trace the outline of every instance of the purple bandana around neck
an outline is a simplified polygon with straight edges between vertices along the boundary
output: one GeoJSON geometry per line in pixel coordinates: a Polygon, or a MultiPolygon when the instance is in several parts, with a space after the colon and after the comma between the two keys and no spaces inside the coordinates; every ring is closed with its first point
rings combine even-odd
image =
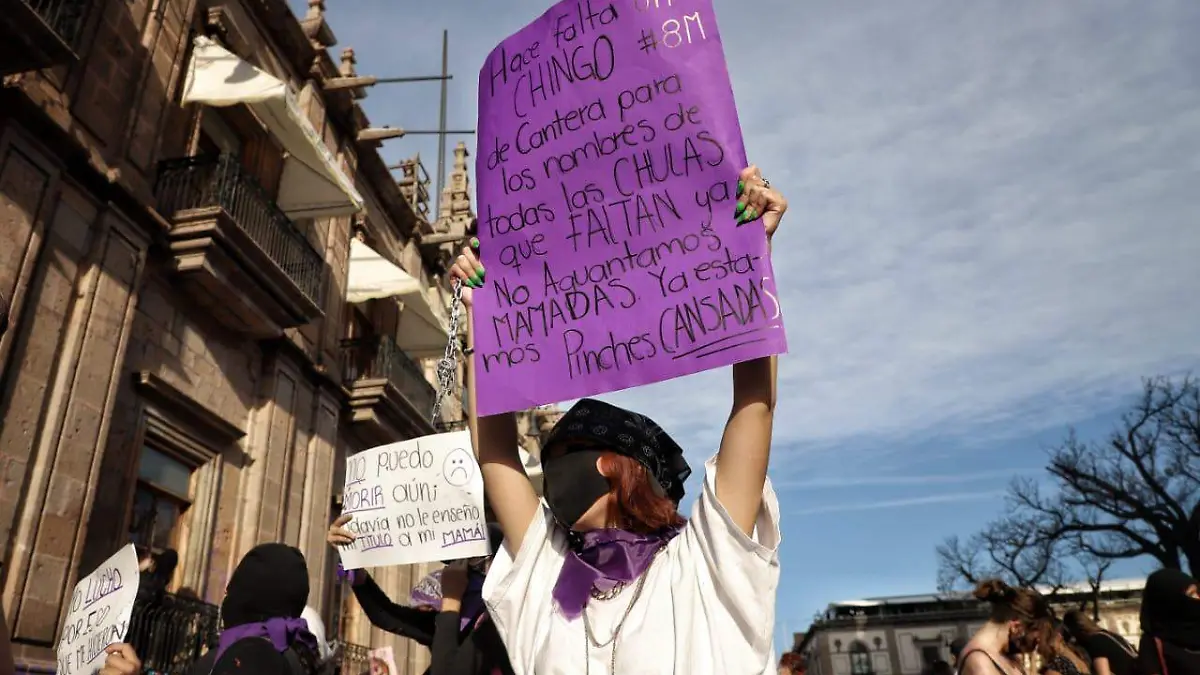
{"type": "Polygon", "coordinates": [[[567,619],[574,620],[581,615],[594,587],[602,591],[609,590],[619,583],[628,583],[640,577],[649,567],[657,552],[682,530],[678,527],[671,527],[654,534],[638,534],[615,528],[594,530],[570,537],[573,541],[553,590],[552,596],[567,619]]]}
{"type": "Polygon", "coordinates": [[[282,653],[295,643],[300,643],[311,649],[314,654],[318,653],[317,639],[310,631],[307,621],[302,618],[275,617],[264,622],[247,623],[226,629],[220,634],[214,664],[218,663],[225,651],[235,643],[246,638],[267,638],[277,651],[282,653]]]}

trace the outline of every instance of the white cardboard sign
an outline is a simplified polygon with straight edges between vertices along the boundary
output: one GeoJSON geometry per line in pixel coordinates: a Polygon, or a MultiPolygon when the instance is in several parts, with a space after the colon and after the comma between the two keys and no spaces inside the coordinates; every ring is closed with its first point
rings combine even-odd
{"type": "Polygon", "coordinates": [[[354,544],[339,548],[343,566],[346,570],[485,556],[490,554],[484,507],[483,480],[472,449],[469,431],[460,431],[429,436],[373,448],[347,458],[342,515],[353,515],[346,527],[358,536],[354,544]]]}
{"type": "Polygon", "coordinates": [[[62,675],[90,675],[99,671],[106,660],[106,648],[125,639],[129,626],[140,581],[138,557],[133,544],[129,544],[111,557],[90,574],[78,582],[70,598],[70,608],[65,620],[57,649],[58,673],[62,675]]]}

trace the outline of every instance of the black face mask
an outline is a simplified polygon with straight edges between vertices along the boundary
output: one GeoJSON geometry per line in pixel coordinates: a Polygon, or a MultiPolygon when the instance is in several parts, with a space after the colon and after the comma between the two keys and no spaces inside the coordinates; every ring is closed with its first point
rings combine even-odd
{"type": "Polygon", "coordinates": [[[609,482],[597,469],[597,460],[603,453],[599,450],[581,450],[570,451],[543,464],[544,492],[546,500],[553,515],[561,524],[569,528],[574,526],[599,499],[610,492],[609,482]]]}

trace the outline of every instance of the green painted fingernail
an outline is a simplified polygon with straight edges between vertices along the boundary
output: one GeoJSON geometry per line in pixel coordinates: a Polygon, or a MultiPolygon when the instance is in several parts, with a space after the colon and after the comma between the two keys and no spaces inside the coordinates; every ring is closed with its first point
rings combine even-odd
{"type": "Polygon", "coordinates": [[[746,210],[745,215],[745,222],[750,222],[757,218],[757,211],[752,207],[746,210]]]}
{"type": "Polygon", "coordinates": [[[485,270],[482,266],[478,269],[477,274],[478,278],[482,281],[485,277],[485,270]]]}
{"type": "Polygon", "coordinates": [[[476,287],[482,284],[482,278],[478,272],[472,276],[471,280],[476,287]]]}
{"type": "Polygon", "coordinates": [[[735,212],[735,216],[739,215],[745,210],[747,205],[744,203],[739,201],[736,205],[735,212]]]}
{"type": "Polygon", "coordinates": [[[744,191],[744,181],[739,180],[737,186],[737,196],[741,196],[744,191]]]}
{"type": "Polygon", "coordinates": [[[470,244],[472,248],[477,249],[480,247],[480,240],[476,237],[472,237],[470,240],[470,244]]]}

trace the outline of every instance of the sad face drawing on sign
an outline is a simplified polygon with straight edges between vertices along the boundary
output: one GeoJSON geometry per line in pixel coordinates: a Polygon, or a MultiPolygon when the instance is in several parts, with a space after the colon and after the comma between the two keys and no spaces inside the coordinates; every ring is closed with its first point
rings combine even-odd
{"type": "Polygon", "coordinates": [[[448,484],[455,487],[467,487],[475,475],[475,460],[469,451],[457,447],[449,452],[443,462],[442,475],[448,484]]]}

